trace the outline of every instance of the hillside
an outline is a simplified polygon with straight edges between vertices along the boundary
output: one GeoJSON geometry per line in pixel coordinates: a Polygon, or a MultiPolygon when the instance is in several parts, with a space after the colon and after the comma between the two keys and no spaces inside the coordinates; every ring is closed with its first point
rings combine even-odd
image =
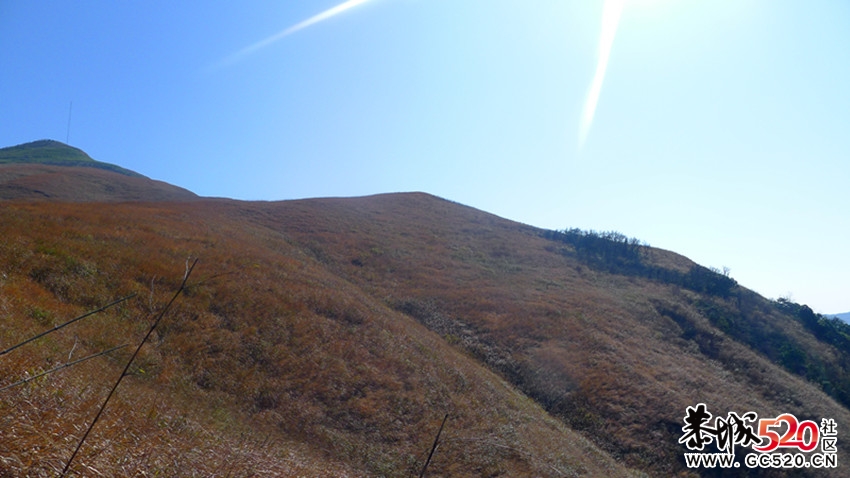
{"type": "Polygon", "coordinates": [[[626,263],[615,267],[595,256],[589,259],[579,247],[547,239],[548,233],[425,195],[338,200],[319,200],[281,204],[274,225],[308,249],[328,267],[416,320],[500,374],[553,415],[578,430],[625,465],[659,475],[682,471],[681,422],[685,408],[701,401],[718,410],[758,410],[761,416],[786,410],[799,416],[833,416],[842,422],[848,418],[848,346],[837,347],[821,340],[804,325],[807,307],[791,308],[765,299],[675,253],[647,248],[641,252],[655,278],[643,277],[626,263]],[[830,390],[845,403],[841,406],[821,391],[830,390]]]}
{"type": "MultiPolygon", "coordinates": [[[[0,386],[79,357],[125,343],[138,343],[157,309],[175,292],[190,256],[201,259],[188,288],[156,332],[73,466],[77,474],[189,476],[418,476],[445,413],[449,416],[427,476],[699,476],[684,466],[681,426],[686,407],[705,402],[713,413],[756,411],[762,418],[790,412],[803,419],[835,418],[840,432],[850,426],[845,391],[847,355],[798,304],[772,302],[676,254],[631,243],[626,248],[587,246],[595,237],[539,230],[426,194],[407,194],[262,203],[207,199],[170,203],[106,203],[8,202],[0,210],[0,305],[6,325],[0,331],[0,345],[8,346],[81,313],[135,292],[137,297],[0,358],[0,386]]],[[[0,475],[56,476],[130,352],[122,350],[0,393],[0,475]]],[[[740,476],[783,476],[774,470],[741,470],[740,476]]],[[[805,476],[842,476],[838,470],[803,470],[805,476]]],[[[839,439],[840,457],[846,456],[847,442],[839,439]]]]}
{"type": "Polygon", "coordinates": [[[40,140],[15,146],[0,148],[0,164],[35,164],[59,166],[94,168],[113,172],[132,177],[145,177],[137,173],[113,164],[96,161],[82,150],[54,140],[40,140]]]}
{"type": "Polygon", "coordinates": [[[152,180],[139,174],[112,164],[96,161],[80,150],[56,141],[43,140],[0,149],[0,200],[21,199],[30,200],[34,199],[84,202],[97,201],[162,201],[191,199],[197,197],[189,191],[160,181],[152,180]]]}
{"type": "MultiPolygon", "coordinates": [[[[554,469],[592,475],[627,476],[625,469],[597,447],[550,416],[498,376],[413,321],[334,273],[265,222],[278,209],[273,205],[204,200],[172,204],[99,204],[97,208],[71,203],[9,203],[0,210],[2,278],[2,307],[10,325],[0,330],[0,343],[11,344],[82,312],[134,292],[139,298],[2,358],[0,376],[17,379],[74,358],[140,339],[152,313],[175,290],[188,255],[203,257],[196,283],[160,328],[110,411],[109,419],[79,459],[78,472],[85,474],[88,467],[118,475],[145,473],[164,476],[209,475],[231,466],[236,476],[305,474],[309,476],[396,476],[413,474],[423,463],[443,415],[452,415],[429,476],[555,475],[554,469]]],[[[1,394],[4,440],[0,440],[0,475],[54,476],[110,385],[104,377],[116,377],[122,353],[1,394]]]]}

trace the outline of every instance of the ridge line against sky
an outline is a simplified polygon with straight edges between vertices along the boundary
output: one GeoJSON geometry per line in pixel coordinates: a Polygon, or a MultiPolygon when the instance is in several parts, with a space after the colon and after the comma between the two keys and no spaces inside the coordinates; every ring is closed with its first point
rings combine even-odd
{"type": "Polygon", "coordinates": [[[268,200],[366,195],[397,191],[424,191],[510,219],[548,229],[614,230],[686,256],[704,266],[729,267],[736,281],[770,298],[787,296],[824,314],[850,311],[850,255],[843,253],[850,233],[850,134],[850,62],[844,60],[850,40],[850,2],[618,0],[503,2],[488,0],[362,0],[246,1],[209,4],[189,0],[160,8],[147,2],[57,2],[46,9],[38,2],[4,2],[0,8],[0,144],[11,146],[43,138],[68,138],[69,105],[73,102],[71,142],[92,156],[207,196],[268,200]]]}

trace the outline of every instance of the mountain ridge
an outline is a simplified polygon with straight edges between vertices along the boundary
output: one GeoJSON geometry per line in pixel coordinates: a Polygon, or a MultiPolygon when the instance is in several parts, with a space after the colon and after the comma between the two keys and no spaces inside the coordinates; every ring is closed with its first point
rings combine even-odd
{"type": "MultiPolygon", "coordinates": [[[[678,273],[666,278],[643,278],[617,272],[585,260],[574,250],[566,251],[523,226],[480,212],[469,212],[451,234],[434,226],[420,239],[427,243],[440,236],[459,237],[444,244],[443,260],[409,266],[394,260],[387,264],[388,244],[397,249],[391,255],[415,257],[429,254],[427,247],[408,253],[398,247],[417,234],[415,227],[382,242],[377,239],[393,230],[377,224],[391,211],[373,206],[374,197],[349,201],[346,214],[324,210],[338,230],[333,234],[318,226],[319,210],[298,213],[293,204],[288,204],[287,224],[299,224],[298,216],[315,218],[307,231],[286,228],[288,237],[303,236],[319,257],[336,265],[342,273],[365,278],[378,295],[394,302],[394,306],[437,332],[460,343],[466,351],[498,371],[519,388],[576,429],[590,431],[604,449],[614,448],[630,463],[645,452],[672,460],[675,437],[670,436],[666,450],[655,442],[653,452],[643,448],[638,437],[608,441],[600,422],[661,427],[674,436],[678,429],[668,427],[682,416],[662,411],[673,402],[664,394],[694,380],[712,382],[698,372],[676,373],[681,364],[700,356],[690,367],[706,359],[737,375],[738,386],[719,379],[706,390],[732,390],[744,383],[770,383],[787,393],[796,393],[779,379],[756,373],[765,359],[780,362],[778,373],[814,374],[819,360],[828,360],[839,349],[821,346],[811,333],[798,328],[814,316],[806,306],[787,309],[735,284],[731,289],[695,287],[694,282],[680,283],[678,273]],[[641,363],[655,363],[670,379],[648,388],[624,386],[628,379],[617,379],[641,363]],[[539,271],[530,283],[509,277],[529,268],[539,271]],[[621,353],[591,353],[601,341],[621,353]],[[375,274],[382,270],[387,282],[381,288],[375,274]],[[664,350],[664,362],[647,350],[664,350]],[[358,237],[369,239],[358,246],[347,245],[358,237]],[[623,410],[643,410],[648,412],[623,414],[623,410]],[[517,298],[506,302],[501,294],[517,298]],[[667,383],[653,393],[649,389],[667,383]],[[554,266],[563,260],[565,268],[554,266]],[[493,276],[502,278],[493,285],[493,276]]],[[[429,200],[423,196],[404,197],[406,203],[420,202],[414,213],[408,209],[395,213],[417,223],[436,224],[449,202],[421,205],[429,200]],[[424,210],[431,214],[429,221],[421,218],[424,210]]],[[[702,270],[727,285],[729,279],[674,253],[647,248],[651,264],[671,263],[682,270],[702,270]]],[[[839,362],[831,364],[835,380],[848,381],[839,362]]],[[[646,384],[657,382],[657,371],[646,370],[646,384]]],[[[726,399],[728,410],[737,406],[726,399]]],[[[745,397],[745,386],[736,393],[745,397]]]]}
{"type": "MultiPolygon", "coordinates": [[[[428,476],[716,476],[715,470],[687,468],[680,441],[686,408],[704,402],[715,416],[753,411],[762,419],[789,412],[802,419],[833,418],[841,431],[850,426],[847,332],[799,303],[767,300],[727,277],[674,252],[655,249],[618,234],[543,230],[420,192],[268,202],[205,198],[168,202],[103,202],[96,207],[69,201],[13,201],[0,208],[0,308],[7,316],[0,343],[10,344],[117,297],[138,295],[125,305],[0,361],[0,377],[15,378],[50,364],[138,340],[150,315],[174,290],[191,256],[201,258],[195,280],[147,345],[102,428],[75,469],[82,474],[89,466],[111,474],[208,475],[224,468],[243,475],[410,476],[420,472],[443,416],[450,414],[428,476]]],[[[48,439],[52,436],[76,436],[106,386],[99,379],[121,371],[122,361],[108,358],[0,395],[0,430],[13,430],[0,448],[0,474],[52,473],[72,444],[48,439]]],[[[802,476],[841,476],[840,470],[798,470],[802,476]]],[[[773,476],[769,470],[749,470],[747,476],[773,476]]],[[[838,440],[842,456],[849,450],[846,441],[838,440]]]]}
{"type": "Polygon", "coordinates": [[[850,323],[850,312],[845,312],[847,313],[831,314],[830,315],[830,316],[835,317],[845,322],[850,323]]]}
{"type": "Polygon", "coordinates": [[[87,202],[110,201],[168,201],[197,199],[195,194],[183,188],[152,179],[116,165],[93,160],[82,150],[51,140],[40,140],[24,144],[0,149],[0,200],[46,200],[87,202]]]}
{"type": "Polygon", "coordinates": [[[134,177],[147,178],[141,174],[113,164],[94,160],[86,153],[80,149],[55,140],[44,139],[8,147],[0,148],[0,164],[41,164],[57,166],[70,166],[96,168],[114,172],[127,176],[134,177]]]}

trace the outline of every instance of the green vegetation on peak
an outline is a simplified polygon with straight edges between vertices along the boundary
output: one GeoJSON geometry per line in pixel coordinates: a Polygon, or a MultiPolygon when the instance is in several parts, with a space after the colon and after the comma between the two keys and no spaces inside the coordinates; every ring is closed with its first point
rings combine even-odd
{"type": "Polygon", "coordinates": [[[96,168],[110,171],[133,177],[145,177],[140,174],[113,164],[97,161],[81,150],[58,141],[50,140],[40,140],[32,142],[0,149],[0,164],[38,164],[96,168]]]}

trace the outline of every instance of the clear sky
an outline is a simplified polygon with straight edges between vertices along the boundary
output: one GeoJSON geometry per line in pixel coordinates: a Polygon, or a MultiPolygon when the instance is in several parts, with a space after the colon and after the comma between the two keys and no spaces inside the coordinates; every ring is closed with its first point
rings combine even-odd
{"type": "Polygon", "coordinates": [[[98,158],[209,196],[270,200],[407,191],[424,191],[538,227],[615,230],[687,256],[704,266],[730,267],[732,278],[770,298],[789,297],[822,313],[850,312],[850,194],[850,2],[839,0],[362,0],[238,1],[48,1],[0,0],[0,147],[46,138],[69,142],[98,158]]]}

